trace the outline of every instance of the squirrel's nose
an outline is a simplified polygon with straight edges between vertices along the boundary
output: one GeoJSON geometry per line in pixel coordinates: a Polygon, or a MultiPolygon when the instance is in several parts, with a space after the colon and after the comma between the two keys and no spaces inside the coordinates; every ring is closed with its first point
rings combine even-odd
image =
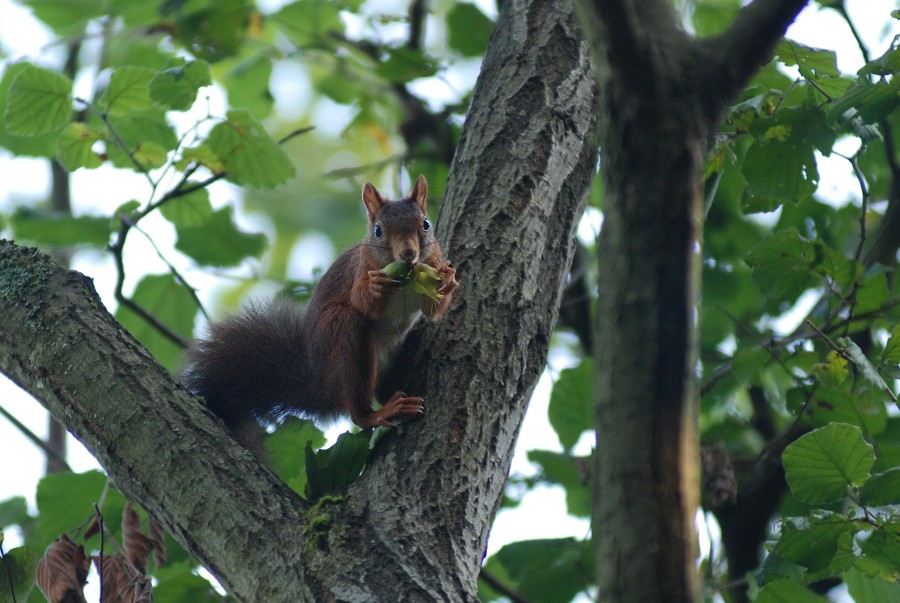
{"type": "Polygon", "coordinates": [[[417,260],[417,253],[415,249],[411,248],[404,248],[400,253],[400,259],[410,263],[415,264],[417,260]]]}

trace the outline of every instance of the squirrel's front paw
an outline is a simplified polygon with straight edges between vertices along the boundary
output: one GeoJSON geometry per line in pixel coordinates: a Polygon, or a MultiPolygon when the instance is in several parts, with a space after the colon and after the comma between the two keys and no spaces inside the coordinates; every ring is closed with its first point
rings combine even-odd
{"type": "Polygon", "coordinates": [[[441,274],[443,283],[437,292],[446,295],[452,293],[459,286],[459,282],[455,279],[456,270],[449,261],[444,261],[437,267],[437,271],[441,274]]]}
{"type": "Polygon", "coordinates": [[[383,272],[379,270],[368,271],[369,279],[368,288],[373,297],[378,298],[382,297],[384,294],[393,290],[398,286],[398,281],[387,275],[383,272]]]}

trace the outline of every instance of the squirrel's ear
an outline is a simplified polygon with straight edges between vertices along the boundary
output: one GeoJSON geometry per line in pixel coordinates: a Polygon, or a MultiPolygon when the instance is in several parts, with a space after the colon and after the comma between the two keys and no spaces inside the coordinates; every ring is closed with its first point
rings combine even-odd
{"type": "Polygon", "coordinates": [[[363,188],[362,197],[364,203],[367,209],[370,220],[374,220],[375,215],[380,208],[388,202],[377,190],[371,183],[366,183],[363,188]]]}
{"type": "Polygon", "coordinates": [[[424,175],[419,175],[417,178],[410,196],[425,213],[427,198],[428,191],[427,183],[424,175]]]}

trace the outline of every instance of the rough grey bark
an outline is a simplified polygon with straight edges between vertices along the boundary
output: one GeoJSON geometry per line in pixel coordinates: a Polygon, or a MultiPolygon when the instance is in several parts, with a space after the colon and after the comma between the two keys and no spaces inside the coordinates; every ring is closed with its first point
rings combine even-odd
{"type": "Polygon", "coordinates": [[[506,0],[488,49],[454,165],[437,232],[457,268],[462,286],[447,318],[423,331],[403,360],[404,388],[426,397],[426,416],[401,427],[381,441],[365,475],[342,497],[311,505],[296,496],[231,439],[197,401],[189,397],[103,309],[88,278],[58,268],[34,251],[0,241],[0,369],[44,404],[94,453],[125,494],[143,505],[241,601],[475,601],[477,577],[490,525],[500,500],[518,430],[533,386],[543,367],[573,247],[572,238],[596,164],[595,80],[570,2],[506,0]]]}
{"type": "Polygon", "coordinates": [[[700,600],[694,518],[699,501],[696,364],[697,360],[696,315],[700,269],[702,170],[706,146],[723,108],[768,57],[770,51],[806,0],[757,0],[743,9],[729,30],[714,41],[696,41],[680,30],[671,3],[664,0],[578,0],[579,12],[593,50],[602,97],[600,102],[604,219],[599,245],[600,297],[597,315],[597,441],[594,477],[594,535],[597,547],[599,598],[604,601],[654,601],[691,602],[700,600]]]}

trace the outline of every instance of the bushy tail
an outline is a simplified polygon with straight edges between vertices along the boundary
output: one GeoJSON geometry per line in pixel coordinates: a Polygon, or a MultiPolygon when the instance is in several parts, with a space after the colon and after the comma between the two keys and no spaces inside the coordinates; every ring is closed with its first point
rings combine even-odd
{"type": "Polygon", "coordinates": [[[268,302],[252,304],[240,313],[210,325],[208,336],[197,340],[187,352],[182,382],[194,394],[205,398],[207,406],[229,426],[241,443],[259,453],[262,430],[258,420],[274,420],[284,413],[285,409],[298,407],[298,400],[308,388],[307,361],[303,337],[303,316],[298,307],[289,299],[282,298],[268,302]]]}

